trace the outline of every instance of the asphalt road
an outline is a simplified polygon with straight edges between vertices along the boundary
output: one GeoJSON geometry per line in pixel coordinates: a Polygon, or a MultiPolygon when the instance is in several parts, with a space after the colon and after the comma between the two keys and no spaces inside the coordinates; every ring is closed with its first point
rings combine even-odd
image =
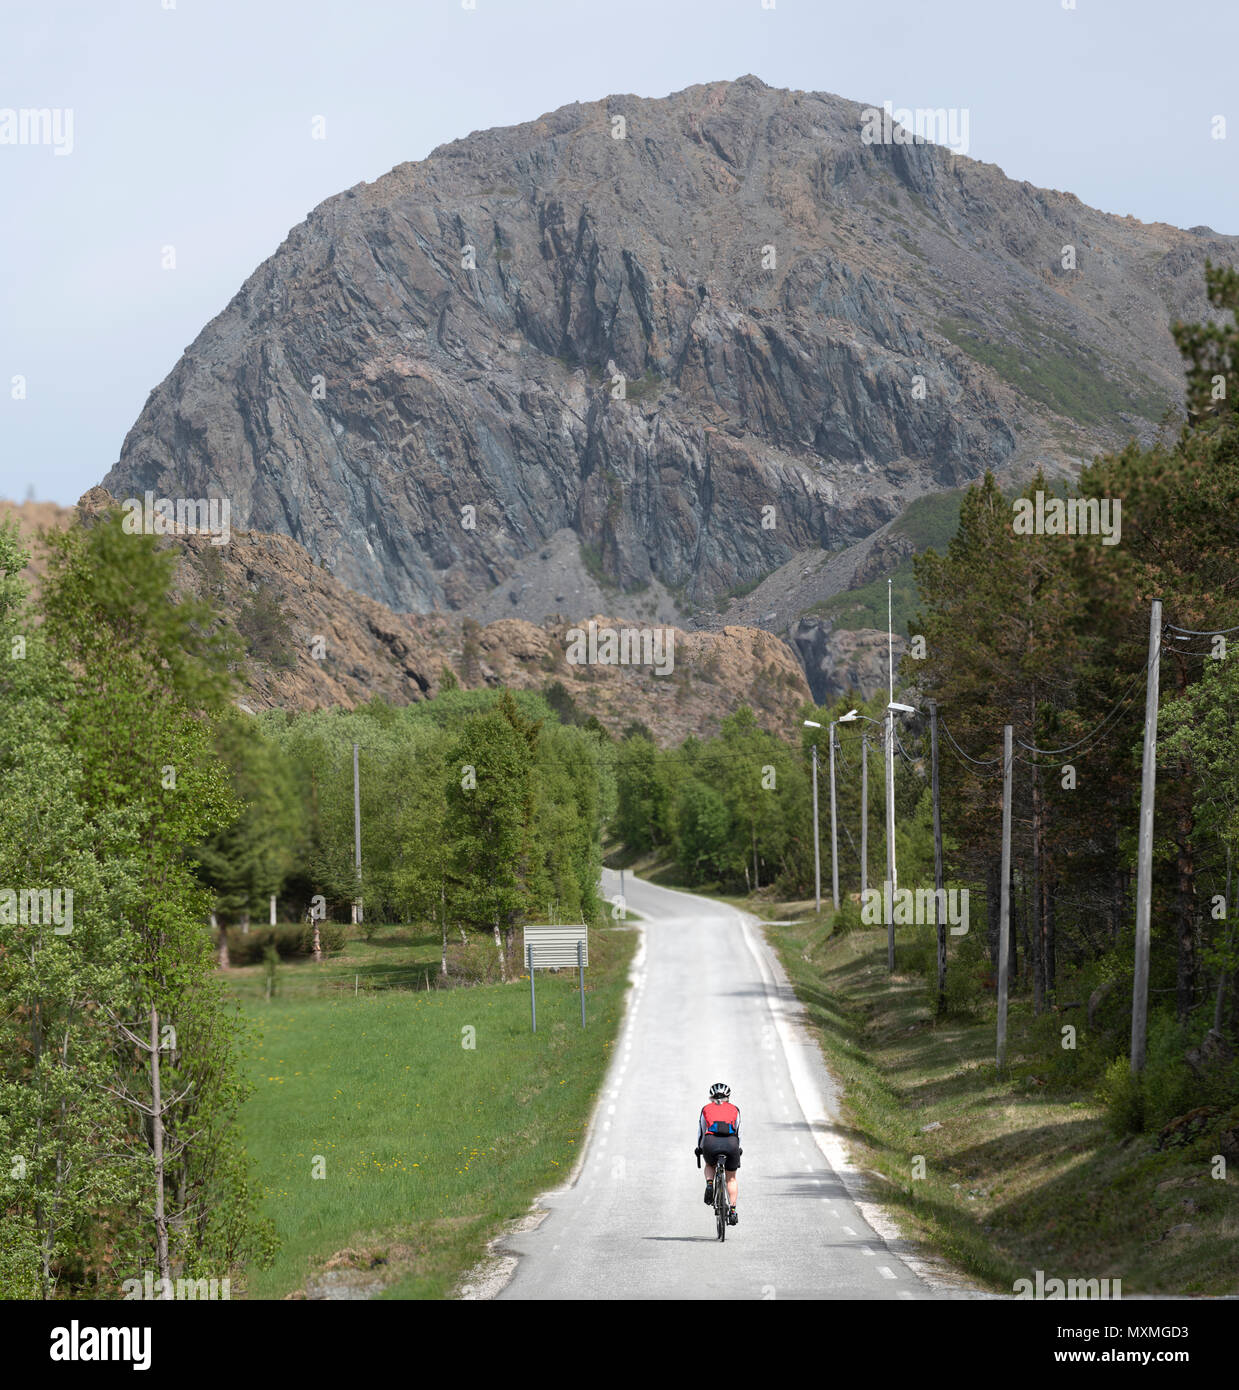
{"type": "MultiPolygon", "coordinates": [[[[970,1296],[968,1291],[928,1281],[924,1266],[900,1253],[898,1239],[884,1240],[857,1206],[857,1175],[848,1169],[834,1121],[838,1095],[784,973],[752,919],[726,906],[626,877],[627,902],[645,920],[627,1017],[576,1179],[539,1202],[549,1213],[536,1228],[507,1238],[501,1249],[519,1256],[514,1275],[499,1296],[514,1299],[815,1298],[912,1299],[970,1296]],[[713,1081],[727,1081],[741,1113],[740,1223],[718,1244],[712,1210],[703,1203],[704,1180],[693,1155],[699,1110],[713,1081]]],[[[618,891],[618,875],[607,872],[602,883],[608,896],[618,891]]]]}

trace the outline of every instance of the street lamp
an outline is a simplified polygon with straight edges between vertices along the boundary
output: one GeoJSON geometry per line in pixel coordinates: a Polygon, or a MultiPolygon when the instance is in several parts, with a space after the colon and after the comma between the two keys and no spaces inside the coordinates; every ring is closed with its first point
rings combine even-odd
{"type": "MultiPolygon", "coordinates": [[[[868,888],[867,868],[868,864],[868,787],[867,734],[862,733],[862,814],[861,837],[861,881],[862,899],[868,888]]],[[[860,715],[858,711],[853,710],[840,717],[840,722],[853,722],[860,718],[879,726],[877,722],[864,715],[860,715]]]]}
{"type": "MultiPolygon", "coordinates": [[[[839,910],[839,892],[835,742],[834,728],[837,723],[851,721],[858,717],[858,711],[854,709],[829,723],[831,827],[832,849],[832,899],[835,912],[839,910]]],[[[817,908],[820,913],[820,855],[818,851],[816,776],[817,764],[817,751],[815,743],[814,752],[815,865],[817,885],[817,908]]],[[[822,728],[821,724],[816,721],[804,720],[806,727],[822,728]]]]}
{"type": "MultiPolygon", "coordinates": [[[[894,759],[894,713],[925,713],[916,707],[891,700],[888,704],[885,728],[887,791],[887,879],[891,883],[892,905],[897,884],[894,842],[894,806],[893,783],[894,759]]],[[[930,701],[932,768],[932,789],[935,853],[935,877],[936,901],[940,900],[942,885],[942,856],[938,777],[937,733],[937,707],[935,701],[930,701]]],[[[862,890],[867,888],[867,759],[862,757],[862,890]]],[[[939,995],[943,992],[945,973],[945,947],[941,923],[939,923],[939,995]]],[[[892,909],[888,923],[888,970],[894,970],[894,926],[892,909]]],[[[875,724],[879,722],[854,711],[841,717],[840,723],[860,718],[875,724]]]]}
{"type": "MultiPolygon", "coordinates": [[[[891,885],[892,904],[896,887],[896,867],[894,843],[894,710],[916,712],[912,707],[896,703],[892,699],[888,705],[885,726],[867,716],[852,711],[840,719],[847,722],[859,718],[883,728],[886,754],[886,804],[887,880],[891,885]]],[[[862,880],[867,879],[867,762],[862,760],[865,773],[863,789],[862,880]]],[[[893,911],[888,926],[888,969],[893,973],[894,965],[893,911]]]]}
{"type": "MultiPolygon", "coordinates": [[[[818,798],[817,779],[818,755],[816,741],[812,746],[813,774],[813,832],[815,859],[815,888],[816,910],[820,915],[821,902],[820,881],[820,843],[818,823],[818,798]]],[[[804,726],[819,729],[823,726],[819,722],[805,719],[804,726]]]]}
{"type": "MultiPolygon", "coordinates": [[[[888,730],[887,787],[888,796],[887,805],[888,876],[891,886],[891,900],[893,906],[897,885],[897,878],[894,835],[894,750],[895,746],[894,715],[896,711],[907,713],[919,713],[916,707],[896,702],[892,698],[887,707],[888,730]]],[[[892,906],[888,928],[888,969],[892,974],[894,970],[894,915],[892,906]]]]}

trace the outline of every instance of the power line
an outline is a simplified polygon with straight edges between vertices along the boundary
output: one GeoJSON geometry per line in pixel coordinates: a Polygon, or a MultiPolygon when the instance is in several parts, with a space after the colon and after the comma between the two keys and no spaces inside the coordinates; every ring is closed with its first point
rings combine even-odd
{"type": "Polygon", "coordinates": [[[915,766],[916,760],[911,757],[904,749],[896,733],[895,738],[896,745],[899,751],[908,763],[915,766]]]}
{"type": "Polygon", "coordinates": [[[990,759],[976,759],[967,754],[958,744],[939,714],[939,727],[957,754],[968,762],[980,766],[988,766],[1002,762],[1001,756],[990,759]]]}
{"type": "Polygon", "coordinates": [[[1239,632],[1239,627],[1233,627],[1215,630],[1195,630],[1183,628],[1170,623],[1163,624],[1163,630],[1168,630],[1188,635],[1216,636],[1230,633],[1239,632]]]}
{"type": "Polygon", "coordinates": [[[1022,748],[1035,754],[1054,756],[1073,751],[1097,737],[1117,715],[1128,701],[1143,675],[1146,680],[1153,661],[1160,654],[1164,647],[1164,641],[1160,640],[1157,652],[1150,655],[1143,672],[1138,672],[1118,702],[1093,731],[1074,743],[1056,749],[1042,749],[1018,739],[1014,741],[1022,748]]]}

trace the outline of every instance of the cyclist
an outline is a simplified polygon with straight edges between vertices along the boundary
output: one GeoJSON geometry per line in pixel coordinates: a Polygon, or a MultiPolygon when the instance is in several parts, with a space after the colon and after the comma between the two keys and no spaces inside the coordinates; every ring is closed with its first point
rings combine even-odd
{"type": "Polygon", "coordinates": [[[722,1082],[710,1086],[709,1100],[700,1113],[696,1155],[705,1157],[705,1203],[710,1204],[713,1200],[712,1188],[716,1159],[724,1164],[729,1205],[728,1223],[734,1227],[738,1222],[738,1182],[737,1171],[740,1165],[740,1119],[738,1107],[730,1103],[730,1088],[722,1082]]]}

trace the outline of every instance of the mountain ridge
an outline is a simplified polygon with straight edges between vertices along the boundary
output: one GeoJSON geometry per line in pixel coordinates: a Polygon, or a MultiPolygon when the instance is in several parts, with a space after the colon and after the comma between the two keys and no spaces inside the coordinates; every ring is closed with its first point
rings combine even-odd
{"type": "MultiPolygon", "coordinates": [[[[563,107],[517,126],[473,133],[322,202],[253,274],[151,395],[103,484],[114,494],[229,495],[238,527],[290,535],[349,587],[400,611],[493,611],[497,593],[556,534],[571,530],[582,545],[579,579],[592,568],[625,596],[653,590],[676,599],[686,626],[709,625],[721,601],[814,554],[859,542],[896,518],[913,497],[974,481],[984,469],[1069,471],[1094,451],[1152,435],[1160,412],[1182,397],[1170,319],[1210,317],[1203,291],[1203,259],[1233,259],[1239,239],[1105,214],[932,144],[862,144],[860,104],[827,94],[777,90],[750,76],[654,98],[618,96],[563,107]],[[1062,268],[1063,246],[1076,248],[1078,270],[1062,268]]],[[[512,616],[541,621],[516,598],[512,616]]]]}

